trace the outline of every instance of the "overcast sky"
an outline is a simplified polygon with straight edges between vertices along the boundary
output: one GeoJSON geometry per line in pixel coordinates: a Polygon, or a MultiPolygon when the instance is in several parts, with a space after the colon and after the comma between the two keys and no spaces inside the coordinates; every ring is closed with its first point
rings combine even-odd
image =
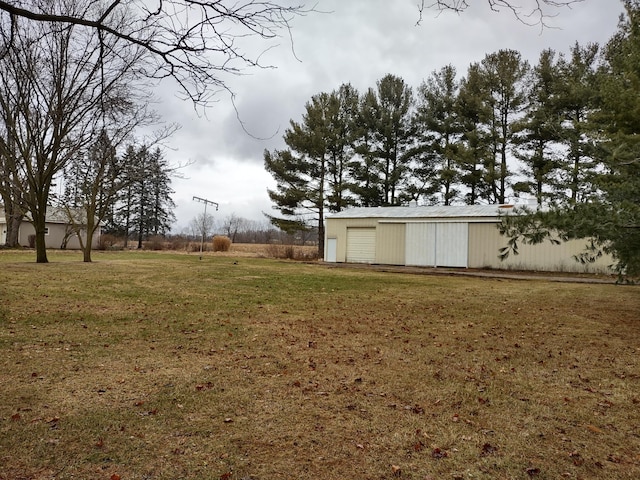
{"type": "MultiPolygon", "coordinates": [[[[265,221],[262,212],[274,213],[266,188],[275,188],[275,183],[263,166],[263,149],[285,148],[282,136],[291,119],[299,122],[306,102],[315,94],[335,90],[343,83],[350,83],[362,92],[388,73],[399,76],[415,88],[434,71],[448,64],[455,65],[459,76],[464,76],[470,63],[481,61],[485,55],[506,48],[520,51],[524,59],[535,65],[541,51],[547,47],[566,53],[575,42],[604,44],[616,30],[622,4],[616,0],[590,0],[557,11],[558,16],[546,20],[553,28],[528,27],[517,21],[510,12],[491,12],[484,0],[471,2],[474,6],[461,15],[425,10],[421,24],[416,26],[419,15],[416,0],[318,0],[315,9],[324,13],[311,13],[292,21],[293,44],[287,37],[278,40],[278,46],[263,54],[261,62],[276,68],[246,71],[245,75],[228,78],[228,85],[235,93],[237,111],[249,134],[245,133],[227,94],[219,94],[217,103],[205,112],[195,111],[192,104],[179,98],[172,84],[161,84],[156,92],[160,101],[156,108],[166,122],[178,122],[182,127],[168,142],[167,159],[174,164],[189,162],[190,166],[182,171],[183,178],[173,180],[176,222],[171,230],[176,233],[183,231],[194,217],[203,211],[203,205],[192,200],[193,195],[220,203],[219,212],[208,209],[218,222],[232,214],[252,220],[265,221]]],[[[268,44],[258,41],[245,47],[258,55],[268,44]]],[[[513,0],[520,5],[530,4],[531,0],[513,0]]]]}

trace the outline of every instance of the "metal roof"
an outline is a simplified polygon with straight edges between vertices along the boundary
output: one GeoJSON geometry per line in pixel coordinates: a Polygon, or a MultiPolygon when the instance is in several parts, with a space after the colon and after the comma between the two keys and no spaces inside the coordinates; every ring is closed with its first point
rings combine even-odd
{"type": "Polygon", "coordinates": [[[463,218],[467,217],[486,218],[495,218],[502,214],[512,212],[515,207],[524,207],[525,205],[456,205],[452,206],[405,206],[383,207],[359,207],[351,208],[335,213],[327,215],[328,219],[374,218],[401,219],[438,218],[463,218]]]}
{"type": "MultiPolygon", "coordinates": [[[[70,222],[67,214],[64,209],[52,206],[48,206],[46,214],[46,223],[59,224],[69,224],[70,222]]],[[[76,222],[82,223],[86,223],[86,211],[79,207],[72,207],[71,212],[75,217],[76,222]]],[[[0,223],[6,223],[6,214],[3,208],[0,206],[0,223]]],[[[26,212],[22,221],[29,222],[31,218],[30,212],[26,212]]],[[[100,223],[104,225],[104,222],[100,223]]]]}

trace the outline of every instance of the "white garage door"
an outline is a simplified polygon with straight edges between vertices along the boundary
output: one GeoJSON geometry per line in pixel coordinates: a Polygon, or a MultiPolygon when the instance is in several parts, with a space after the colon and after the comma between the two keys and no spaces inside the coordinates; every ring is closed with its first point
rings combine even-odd
{"type": "Polygon", "coordinates": [[[375,228],[347,228],[347,252],[346,261],[353,263],[375,263],[375,242],[376,232],[375,228]]]}
{"type": "Polygon", "coordinates": [[[447,223],[443,222],[432,222],[430,223],[410,223],[406,225],[405,263],[408,265],[423,266],[458,267],[468,267],[468,223],[460,222],[447,223]]]}

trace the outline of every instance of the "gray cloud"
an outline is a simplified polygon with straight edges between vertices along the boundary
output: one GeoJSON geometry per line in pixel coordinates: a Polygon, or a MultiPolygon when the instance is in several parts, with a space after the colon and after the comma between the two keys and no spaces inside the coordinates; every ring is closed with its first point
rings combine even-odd
{"type": "MultiPolygon", "coordinates": [[[[470,63],[480,61],[486,54],[505,48],[518,49],[526,59],[535,64],[541,50],[550,47],[565,53],[575,43],[606,42],[615,31],[622,4],[617,2],[590,0],[577,4],[571,9],[561,9],[558,16],[547,21],[554,28],[527,27],[513,18],[510,12],[492,13],[485,2],[478,0],[463,14],[424,12],[421,25],[415,26],[419,16],[415,0],[390,1],[383,0],[319,0],[317,10],[331,13],[313,13],[293,21],[293,45],[287,37],[279,39],[279,47],[266,51],[261,59],[263,64],[277,66],[276,69],[257,69],[240,76],[229,76],[229,86],[234,92],[237,111],[249,136],[242,127],[228,95],[223,92],[218,97],[219,102],[204,114],[198,115],[190,103],[177,99],[172,85],[161,85],[157,95],[163,99],[158,109],[166,121],[180,123],[183,127],[169,142],[177,150],[167,152],[168,157],[177,161],[191,160],[195,162],[186,174],[190,179],[174,184],[179,199],[178,225],[186,225],[199,210],[189,205],[191,187],[206,189],[209,184],[224,193],[225,207],[249,218],[261,219],[261,211],[269,208],[266,190],[270,180],[263,171],[263,149],[283,148],[282,136],[291,119],[299,121],[307,101],[315,94],[336,89],[343,83],[350,83],[361,91],[373,86],[387,72],[400,76],[410,85],[416,87],[432,72],[452,63],[462,77],[470,63]],[[236,182],[236,188],[227,189],[227,185],[236,182]]],[[[244,47],[257,53],[264,51],[265,44],[248,42],[244,47]]]]}

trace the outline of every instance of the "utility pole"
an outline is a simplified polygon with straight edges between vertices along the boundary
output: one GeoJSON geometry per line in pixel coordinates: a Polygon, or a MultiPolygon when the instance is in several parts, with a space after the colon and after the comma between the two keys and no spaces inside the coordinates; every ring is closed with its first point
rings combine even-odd
{"type": "MultiPolygon", "coordinates": [[[[219,207],[218,203],[199,197],[193,195],[193,200],[204,204],[203,222],[205,222],[206,218],[207,206],[210,205],[215,206],[217,212],[219,207]]],[[[202,230],[202,235],[200,249],[200,260],[202,260],[203,248],[205,234],[204,227],[202,230]]]]}

